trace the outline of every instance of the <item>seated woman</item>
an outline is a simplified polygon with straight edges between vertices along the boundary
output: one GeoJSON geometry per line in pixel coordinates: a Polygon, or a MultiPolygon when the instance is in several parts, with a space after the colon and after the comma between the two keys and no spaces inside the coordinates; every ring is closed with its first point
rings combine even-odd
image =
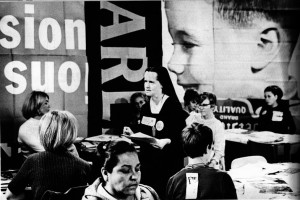
{"type": "Polygon", "coordinates": [[[157,200],[159,199],[155,191],[150,187],[145,185],[139,184],[141,179],[140,162],[135,147],[130,143],[126,141],[122,140],[114,140],[103,145],[99,145],[97,149],[99,154],[99,162],[102,167],[98,169],[101,173],[100,177],[95,180],[93,184],[86,189],[82,200],[115,200],[119,199],[134,200],[141,200],[145,199],[150,200],[157,200]]]}
{"type": "Polygon", "coordinates": [[[140,123],[141,113],[141,109],[143,105],[149,101],[149,100],[145,93],[141,92],[135,92],[137,93],[133,93],[130,98],[130,102],[132,106],[133,110],[132,118],[129,125],[132,129],[133,131],[134,129],[134,127],[138,125],[140,123]]]}
{"type": "MultiPolygon", "coordinates": [[[[33,91],[27,95],[22,107],[22,113],[25,119],[28,119],[20,126],[17,140],[21,148],[21,153],[23,157],[23,161],[30,155],[37,152],[41,152],[45,150],[40,141],[39,128],[39,122],[41,118],[44,114],[48,113],[50,109],[49,98],[48,94],[44,92],[40,91],[33,91]]],[[[78,152],[73,144],[70,148],[70,150],[74,155],[78,156],[78,152]]]]}
{"type": "Polygon", "coordinates": [[[199,96],[198,92],[194,89],[188,89],[185,91],[184,98],[184,108],[186,112],[187,110],[187,113],[190,113],[194,111],[197,112],[198,108],[199,100],[199,96]]]}
{"type": "Polygon", "coordinates": [[[191,122],[197,121],[198,117],[199,119],[201,118],[201,114],[199,110],[200,98],[200,96],[198,92],[194,89],[188,89],[185,91],[184,98],[184,109],[187,113],[186,120],[185,120],[187,125],[193,123],[191,122]]]}
{"type": "Polygon", "coordinates": [[[210,152],[212,151],[213,139],[213,134],[210,128],[196,122],[186,127],[182,132],[182,139],[184,151],[188,157],[188,165],[169,179],[167,186],[166,199],[169,200],[198,199],[237,199],[235,187],[231,178],[227,173],[208,166],[210,159],[210,152]]]}
{"type": "Polygon", "coordinates": [[[60,192],[64,192],[73,187],[87,184],[90,170],[90,164],[83,160],[75,156],[68,151],[69,147],[73,144],[77,136],[77,120],[69,111],[52,111],[45,114],[41,119],[39,125],[41,143],[45,151],[43,152],[32,154],[27,158],[17,174],[9,184],[6,193],[7,199],[14,199],[21,196],[24,191],[26,186],[28,185],[32,188],[33,196],[33,200],[39,200],[47,189],[60,192]]]}
{"type": "Polygon", "coordinates": [[[283,95],[282,91],[279,87],[275,85],[272,85],[265,88],[264,93],[265,101],[266,103],[262,108],[259,115],[259,119],[258,130],[263,131],[271,131],[276,133],[287,134],[294,134],[296,130],[295,122],[294,121],[289,109],[288,105],[284,105],[281,99],[283,95]]]}

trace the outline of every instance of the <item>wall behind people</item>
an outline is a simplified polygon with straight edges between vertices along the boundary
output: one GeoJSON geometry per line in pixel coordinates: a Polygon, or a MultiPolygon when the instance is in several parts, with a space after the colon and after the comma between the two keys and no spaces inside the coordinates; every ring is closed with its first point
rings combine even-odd
{"type": "Polygon", "coordinates": [[[17,132],[21,123],[25,121],[21,113],[22,105],[27,94],[34,90],[40,90],[46,92],[49,96],[51,100],[51,107],[54,109],[67,110],[73,113],[78,120],[79,124],[78,136],[87,136],[87,119],[88,65],[86,55],[86,51],[84,6],[84,2],[1,2],[0,5],[0,77],[0,107],[1,147],[9,156],[11,153],[11,146],[16,140],[17,132]]]}
{"type": "MultiPolygon", "coordinates": [[[[256,14],[249,10],[258,6],[253,6],[252,1],[235,1],[239,4],[235,8],[245,8],[237,11],[240,15],[232,17],[234,13],[233,9],[226,6],[221,7],[229,10],[222,12],[226,19],[222,18],[216,6],[218,1],[178,1],[172,3],[164,0],[163,13],[163,65],[168,67],[173,73],[174,84],[181,101],[184,93],[184,89],[192,87],[201,92],[212,92],[216,94],[219,100],[216,112],[222,119],[228,128],[254,128],[258,109],[264,103],[263,90],[267,85],[277,85],[284,90],[284,99],[289,105],[296,124],[300,123],[299,68],[299,24],[293,23],[291,19],[296,19],[300,12],[299,1],[254,1],[266,6],[259,10],[267,11],[267,21],[263,17],[248,26],[245,22],[250,19],[255,19],[256,14]],[[274,35],[267,30],[276,30],[281,36],[279,41],[277,37],[272,37],[271,43],[258,43],[264,39],[255,41],[254,38],[274,35]],[[260,47],[271,47],[267,44],[272,44],[272,50],[260,47]],[[272,22],[271,18],[275,16],[279,17],[272,22]],[[235,108],[243,108],[243,113],[235,108]],[[232,21],[228,23],[227,19],[237,19],[232,21]],[[263,29],[269,27],[272,23],[272,29],[263,29]],[[247,15],[247,20],[241,19],[247,15]]],[[[220,1],[224,3],[229,2],[233,5],[233,1],[220,1]]],[[[300,133],[300,126],[296,132],[300,133]]]]}

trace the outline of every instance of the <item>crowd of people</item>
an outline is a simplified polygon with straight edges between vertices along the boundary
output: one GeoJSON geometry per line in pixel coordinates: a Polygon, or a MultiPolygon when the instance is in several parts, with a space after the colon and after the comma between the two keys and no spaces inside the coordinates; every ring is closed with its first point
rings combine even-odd
{"type": "MultiPolygon", "coordinates": [[[[129,136],[138,131],[157,139],[163,139],[167,138],[171,141],[162,148],[157,148],[148,142],[132,139],[132,143],[121,139],[102,144],[97,147],[97,157],[94,163],[90,163],[80,158],[74,144],[77,134],[77,120],[69,111],[50,110],[49,97],[46,93],[38,91],[31,92],[25,100],[22,111],[24,116],[27,120],[20,128],[18,138],[24,158],[24,162],[19,171],[10,183],[6,193],[7,199],[14,199],[22,197],[26,186],[30,186],[33,192],[33,199],[42,199],[44,193],[49,190],[63,192],[72,187],[82,185],[88,185],[82,199],[172,199],[237,198],[234,185],[232,180],[225,170],[224,158],[225,154],[225,130],[222,122],[215,117],[214,112],[217,102],[217,96],[208,92],[199,93],[195,90],[191,89],[186,90],[183,107],[178,100],[166,68],[160,67],[148,67],[144,74],[144,85],[145,93],[137,93],[132,96],[131,104],[136,105],[134,122],[124,127],[123,134],[129,136]],[[138,154],[133,144],[141,146],[138,154]],[[189,160],[184,167],[184,156],[189,160]],[[134,133],[129,125],[134,126],[134,133]]],[[[288,108],[281,103],[282,91],[278,86],[272,85],[264,89],[265,103],[260,112],[259,129],[283,133],[294,133],[295,126],[288,108]]]]}
{"type": "MultiPolygon", "coordinates": [[[[285,75],[282,87],[275,85],[266,85],[265,77],[272,74],[275,82],[281,78],[283,73],[287,71],[286,63],[280,67],[281,73],[276,73],[278,67],[270,64],[279,50],[279,39],[290,39],[282,36],[276,25],[269,22],[259,36],[259,44],[255,41],[246,43],[253,46],[245,48],[248,52],[260,55],[254,63],[248,62],[247,58],[237,57],[238,53],[233,48],[225,47],[223,43],[216,43],[216,51],[230,51],[234,57],[224,56],[223,52],[217,52],[224,68],[219,71],[212,71],[220,66],[212,67],[214,51],[211,45],[206,45],[205,40],[210,41],[212,34],[208,24],[202,24],[200,20],[190,20],[193,18],[211,18],[213,9],[218,11],[216,17],[223,22],[229,20],[228,25],[246,27],[258,21],[251,18],[241,19],[244,15],[233,17],[228,14],[232,11],[222,0],[213,5],[208,1],[165,1],[170,33],[174,41],[174,53],[168,67],[178,75],[178,82],[187,87],[184,98],[184,106],[180,102],[176,94],[167,69],[161,66],[149,66],[144,73],[144,92],[140,92],[133,95],[130,100],[134,109],[131,122],[124,127],[123,134],[129,136],[139,132],[158,139],[170,139],[169,143],[162,148],[157,148],[148,142],[132,139],[132,143],[121,139],[111,141],[105,144],[101,143],[97,148],[97,157],[94,163],[90,163],[80,158],[74,144],[78,130],[76,118],[69,111],[50,110],[49,95],[40,91],[34,91],[28,95],[21,110],[26,121],[19,129],[18,140],[23,158],[23,163],[17,174],[10,183],[6,192],[7,199],[23,199],[26,186],[31,186],[33,194],[33,200],[41,200],[45,192],[50,190],[62,193],[73,187],[83,185],[87,187],[81,199],[90,200],[104,199],[108,200],[123,199],[133,200],[148,199],[152,200],[165,199],[169,200],[180,199],[236,199],[237,195],[231,177],[226,173],[224,161],[225,153],[225,130],[221,121],[215,117],[214,111],[217,104],[217,95],[228,96],[237,96],[233,93],[240,90],[245,97],[265,97],[265,103],[259,113],[259,130],[293,134],[296,128],[288,106],[281,100],[283,96],[288,97],[295,96],[295,91],[288,88],[293,88],[295,82],[285,75]],[[225,71],[230,71],[235,67],[243,68],[244,78],[238,73],[229,74],[226,81],[221,78],[225,71]],[[220,78],[211,89],[214,76],[220,78]],[[206,8],[205,12],[196,12],[199,7],[206,8]],[[228,59],[236,61],[236,66],[229,64],[228,59]],[[197,90],[192,89],[188,86],[198,84],[197,90]],[[140,146],[140,153],[136,151],[134,144],[140,146]],[[262,86],[265,88],[263,94],[258,94],[262,86]],[[187,165],[184,166],[184,157],[187,157],[187,165]],[[233,80],[235,87],[227,83],[233,80]],[[217,91],[215,93],[203,91],[217,91]],[[190,84],[188,80],[195,81],[190,84]],[[252,88],[245,91],[246,87],[252,88]],[[197,49],[203,47],[203,51],[197,49]],[[198,55],[202,51],[203,55],[198,55]]],[[[252,15],[264,22],[271,19],[274,14],[266,13],[252,15]]],[[[257,38],[253,36],[246,35],[235,38],[244,39],[257,38]]],[[[228,44],[237,44],[233,41],[228,39],[228,44]]],[[[222,38],[231,34],[222,34],[222,38]]],[[[291,38],[294,34],[285,34],[291,38]]],[[[249,11],[249,7],[241,8],[249,11]]],[[[246,53],[241,55],[253,56],[246,53]]],[[[257,14],[262,11],[256,9],[257,14]]],[[[221,36],[215,33],[214,37],[221,36]]],[[[291,49],[288,45],[285,49],[291,49]]]]}

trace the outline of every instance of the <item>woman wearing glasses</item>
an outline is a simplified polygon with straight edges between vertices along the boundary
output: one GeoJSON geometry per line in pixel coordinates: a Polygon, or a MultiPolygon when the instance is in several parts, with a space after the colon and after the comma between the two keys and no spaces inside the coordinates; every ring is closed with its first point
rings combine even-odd
{"type": "Polygon", "coordinates": [[[65,192],[71,187],[82,185],[86,185],[88,182],[88,177],[90,170],[90,165],[85,161],[71,154],[68,150],[75,140],[77,136],[77,120],[69,111],[52,111],[45,114],[41,119],[39,123],[40,137],[40,141],[45,151],[43,152],[32,154],[27,158],[17,174],[9,184],[6,193],[7,199],[18,199],[18,197],[22,197],[25,189],[28,185],[32,188],[33,200],[41,199],[42,196],[46,190],[51,190],[59,192],[65,192]]]}
{"type": "Polygon", "coordinates": [[[225,170],[224,154],[225,150],[225,146],[224,127],[222,123],[222,122],[215,118],[214,111],[214,109],[216,105],[217,99],[215,95],[211,93],[203,92],[205,93],[200,94],[200,101],[199,110],[201,114],[201,119],[198,119],[198,123],[208,126],[212,131],[213,133],[213,143],[214,145],[211,157],[209,164],[210,167],[213,167],[217,169],[225,170]]]}

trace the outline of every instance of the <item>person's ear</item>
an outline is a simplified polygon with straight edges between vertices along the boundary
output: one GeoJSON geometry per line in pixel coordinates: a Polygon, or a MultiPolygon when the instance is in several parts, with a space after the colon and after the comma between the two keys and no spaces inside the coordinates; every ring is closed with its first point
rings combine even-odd
{"type": "Polygon", "coordinates": [[[252,73],[256,73],[260,71],[268,65],[268,63],[272,62],[276,57],[277,56],[280,49],[280,32],[278,28],[276,27],[272,27],[270,28],[266,28],[261,31],[258,37],[256,50],[256,54],[254,60],[252,64],[252,73]]]}
{"type": "Polygon", "coordinates": [[[101,173],[104,180],[106,183],[108,180],[108,171],[102,167],[101,169],[101,173]]]}

